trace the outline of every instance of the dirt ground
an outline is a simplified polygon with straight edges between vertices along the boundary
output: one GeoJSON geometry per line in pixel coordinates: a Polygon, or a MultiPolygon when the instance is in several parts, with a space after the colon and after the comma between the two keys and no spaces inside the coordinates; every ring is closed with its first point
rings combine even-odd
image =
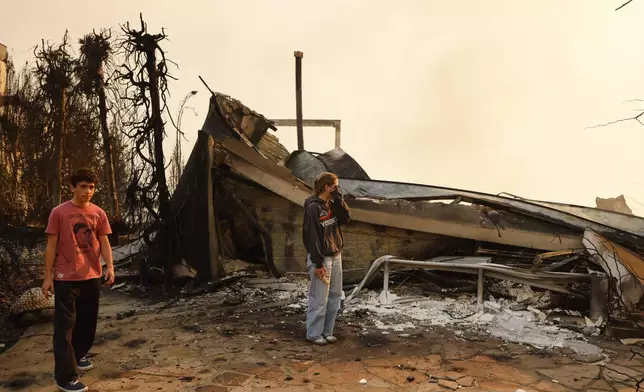
{"type": "MultiPolygon", "coordinates": [[[[101,313],[96,340],[91,354],[95,367],[81,377],[92,391],[197,391],[201,392],[322,390],[326,391],[373,390],[449,391],[455,388],[465,391],[635,391],[633,378],[644,375],[644,357],[631,358],[631,347],[622,345],[619,341],[593,341],[603,348],[610,360],[591,364],[579,362],[572,352],[561,350],[544,351],[483,336],[459,337],[448,329],[424,328],[404,333],[384,333],[369,325],[365,334],[365,321],[340,317],[337,326],[338,343],[322,347],[314,346],[304,340],[304,312],[284,307],[237,313],[220,307],[208,307],[201,301],[190,299],[177,302],[152,302],[116,292],[106,291],[101,300],[101,313]],[[130,317],[117,319],[117,314],[135,309],[136,313],[130,317]]],[[[0,388],[9,391],[53,391],[52,323],[43,323],[30,326],[17,343],[0,355],[0,388]]]]}

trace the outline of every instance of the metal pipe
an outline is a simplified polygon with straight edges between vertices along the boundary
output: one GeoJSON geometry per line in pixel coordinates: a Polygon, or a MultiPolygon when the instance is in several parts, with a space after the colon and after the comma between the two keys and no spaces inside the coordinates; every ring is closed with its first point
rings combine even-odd
{"type": "Polygon", "coordinates": [[[485,271],[496,272],[503,274],[512,275],[528,279],[548,279],[559,282],[573,282],[581,280],[589,280],[593,277],[588,274],[578,273],[556,272],[536,272],[522,271],[513,267],[490,263],[480,264],[461,264],[446,262],[422,261],[398,259],[392,257],[388,260],[396,264],[418,267],[425,267],[426,269],[445,270],[449,269],[455,272],[465,272],[474,274],[478,274],[478,269],[484,269],[485,271]]]}
{"type": "Polygon", "coordinates": [[[389,283],[390,275],[389,262],[385,260],[384,264],[383,283],[383,292],[384,290],[386,296],[388,296],[389,283]]]}
{"type": "Polygon", "coordinates": [[[484,273],[483,269],[479,269],[478,271],[477,290],[477,309],[479,310],[483,310],[484,308],[484,297],[483,299],[484,291],[484,273]]]}
{"type": "Polygon", "coordinates": [[[295,58],[296,76],[296,110],[297,132],[297,136],[298,150],[304,150],[303,131],[303,124],[302,101],[302,85],[301,72],[303,53],[299,51],[295,51],[294,54],[295,58]]]}
{"type": "MultiPolygon", "coordinates": [[[[397,259],[390,255],[380,257],[374,261],[363,279],[346,298],[345,303],[349,304],[353,298],[364,286],[371,276],[382,267],[384,267],[384,274],[383,291],[388,288],[388,280],[391,264],[403,265],[413,267],[434,270],[443,270],[473,274],[486,276],[492,278],[508,280],[533,286],[577,296],[580,294],[572,292],[560,284],[572,283],[578,281],[591,279],[591,275],[576,273],[555,273],[551,272],[541,273],[533,273],[523,272],[511,267],[503,266],[495,264],[484,263],[476,264],[463,264],[444,262],[407,260],[397,259]]],[[[483,279],[479,279],[478,292],[482,294],[482,287],[483,279]]]]}

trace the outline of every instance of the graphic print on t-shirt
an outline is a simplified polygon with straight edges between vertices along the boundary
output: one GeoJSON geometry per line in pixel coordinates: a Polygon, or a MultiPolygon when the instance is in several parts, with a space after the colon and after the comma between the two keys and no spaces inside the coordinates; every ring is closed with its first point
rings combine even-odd
{"type": "Polygon", "coordinates": [[[96,222],[98,218],[95,214],[90,214],[74,213],[68,215],[76,243],[77,247],[77,254],[86,254],[92,251],[93,248],[97,241],[95,233],[96,222]]]}
{"type": "Polygon", "coordinates": [[[90,248],[90,244],[92,244],[94,237],[95,239],[94,233],[86,221],[79,221],[73,225],[73,229],[77,245],[81,253],[85,253],[89,252],[90,248]]]}

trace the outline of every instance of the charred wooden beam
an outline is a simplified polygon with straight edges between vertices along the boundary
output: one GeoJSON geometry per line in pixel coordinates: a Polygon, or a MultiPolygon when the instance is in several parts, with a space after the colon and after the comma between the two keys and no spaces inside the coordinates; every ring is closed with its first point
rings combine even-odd
{"type": "Polygon", "coordinates": [[[210,270],[212,278],[215,279],[220,278],[222,269],[219,260],[218,221],[214,203],[215,203],[213,183],[213,171],[212,166],[215,159],[214,152],[214,139],[210,136],[208,139],[208,157],[204,168],[207,172],[206,178],[207,198],[208,243],[210,260],[210,270]]]}
{"type": "Polygon", "coordinates": [[[215,225],[217,221],[217,215],[215,211],[216,200],[213,196],[212,180],[213,138],[204,132],[199,132],[195,146],[186,164],[181,178],[172,196],[171,203],[171,209],[174,220],[175,235],[177,248],[177,260],[184,259],[190,266],[196,268],[199,279],[208,280],[213,278],[213,265],[218,262],[219,245],[217,241],[215,225]]]}

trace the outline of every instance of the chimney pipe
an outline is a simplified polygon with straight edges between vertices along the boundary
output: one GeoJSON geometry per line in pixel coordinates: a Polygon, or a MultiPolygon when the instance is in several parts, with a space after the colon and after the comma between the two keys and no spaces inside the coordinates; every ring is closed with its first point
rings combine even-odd
{"type": "Polygon", "coordinates": [[[295,51],[294,54],[295,58],[296,76],[296,112],[297,132],[297,136],[298,150],[304,150],[303,131],[303,124],[302,101],[302,90],[301,67],[302,63],[303,53],[299,51],[295,51]]]}

